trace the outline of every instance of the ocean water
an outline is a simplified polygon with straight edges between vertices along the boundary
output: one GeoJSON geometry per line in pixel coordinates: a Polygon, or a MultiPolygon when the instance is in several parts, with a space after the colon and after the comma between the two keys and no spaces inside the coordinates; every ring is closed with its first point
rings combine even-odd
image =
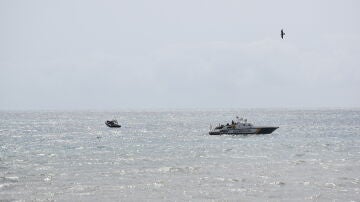
{"type": "Polygon", "coordinates": [[[243,110],[225,110],[203,111],[199,110],[92,112],[0,112],[0,201],[165,201],[202,201],[213,200],[256,201],[360,201],[360,109],[291,110],[265,109],[243,110]],[[208,136],[209,125],[229,122],[237,115],[244,117],[256,125],[280,126],[278,130],[269,135],[223,136],[208,136]],[[104,120],[116,118],[123,127],[119,129],[105,127],[104,120]]]}

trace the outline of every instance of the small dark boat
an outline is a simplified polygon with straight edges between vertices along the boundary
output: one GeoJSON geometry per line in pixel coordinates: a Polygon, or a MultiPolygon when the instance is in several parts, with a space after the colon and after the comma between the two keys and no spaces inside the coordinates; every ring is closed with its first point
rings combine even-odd
{"type": "Polygon", "coordinates": [[[117,120],[110,120],[112,121],[107,120],[105,123],[108,127],[119,128],[122,126],[118,124],[117,120]]]}

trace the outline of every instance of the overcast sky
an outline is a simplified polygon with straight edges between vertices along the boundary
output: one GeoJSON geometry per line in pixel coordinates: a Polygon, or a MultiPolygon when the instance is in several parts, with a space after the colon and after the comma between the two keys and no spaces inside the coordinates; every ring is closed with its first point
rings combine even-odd
{"type": "Polygon", "coordinates": [[[269,107],[360,107],[360,1],[354,0],[321,1],[307,0],[290,1],[192,0],[182,0],[176,1],[166,0],[112,1],[66,0],[56,1],[0,0],[0,110],[42,109],[46,110],[79,109],[94,109],[99,110],[133,108],[246,108],[269,107]],[[283,27],[286,34],[284,41],[280,37],[280,31],[283,27]]]}

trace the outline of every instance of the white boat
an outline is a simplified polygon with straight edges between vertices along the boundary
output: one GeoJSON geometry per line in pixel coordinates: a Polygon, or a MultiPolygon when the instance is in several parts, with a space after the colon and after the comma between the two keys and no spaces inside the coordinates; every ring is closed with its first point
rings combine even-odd
{"type": "Polygon", "coordinates": [[[252,124],[247,122],[247,119],[240,118],[236,117],[236,121],[232,121],[231,125],[229,123],[225,125],[220,125],[210,130],[209,134],[212,135],[221,135],[225,134],[236,135],[257,134],[269,134],[276,130],[276,129],[280,127],[268,126],[255,126],[252,124]]]}

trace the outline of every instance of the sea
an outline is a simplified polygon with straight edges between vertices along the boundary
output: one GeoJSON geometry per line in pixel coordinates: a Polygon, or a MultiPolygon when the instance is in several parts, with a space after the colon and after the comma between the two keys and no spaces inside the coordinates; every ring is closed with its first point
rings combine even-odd
{"type": "Polygon", "coordinates": [[[226,109],[196,110],[192,109],[174,110],[160,110],[81,111],[0,111],[0,201],[342,201],[360,201],[360,109],[226,109]],[[235,120],[236,116],[243,117],[255,125],[280,126],[273,134],[261,135],[232,135],[212,136],[208,134],[209,128],[235,120]],[[117,119],[122,128],[109,128],[103,122],[112,119],[117,119]]]}

